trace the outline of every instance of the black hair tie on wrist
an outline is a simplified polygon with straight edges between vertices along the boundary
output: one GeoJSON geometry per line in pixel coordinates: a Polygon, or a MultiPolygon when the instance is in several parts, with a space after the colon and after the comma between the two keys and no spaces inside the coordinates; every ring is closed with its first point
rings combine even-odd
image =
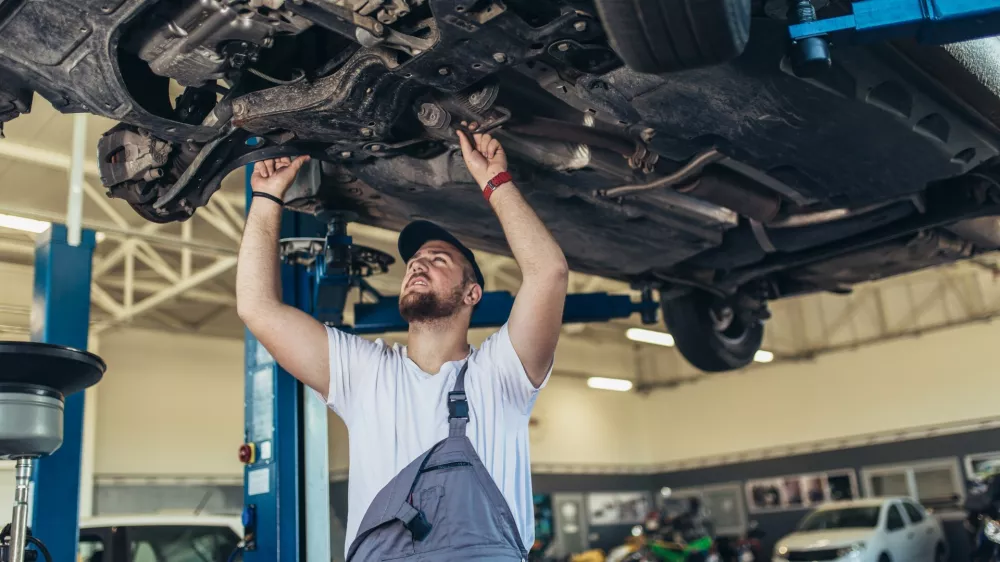
{"type": "Polygon", "coordinates": [[[253,197],[261,197],[272,201],[283,207],[284,205],[284,201],[276,196],[266,193],[258,191],[253,191],[252,194],[253,197]]]}

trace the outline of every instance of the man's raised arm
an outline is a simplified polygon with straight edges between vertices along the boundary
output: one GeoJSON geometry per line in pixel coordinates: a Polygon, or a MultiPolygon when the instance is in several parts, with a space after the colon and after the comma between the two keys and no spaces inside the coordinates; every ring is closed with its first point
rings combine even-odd
{"type": "MultiPolygon", "coordinates": [[[[560,331],[568,281],[568,267],[564,254],[551,234],[525,200],[512,182],[508,181],[505,185],[490,187],[489,201],[498,217],[514,257],[522,273],[522,284],[517,293],[508,322],[508,329],[512,345],[534,386],[539,388],[551,366],[560,331]]],[[[466,164],[481,189],[487,189],[487,184],[507,168],[506,158],[500,143],[489,135],[474,135],[471,140],[460,130],[459,135],[466,164]]]]}
{"type": "MultiPolygon", "coordinates": [[[[248,213],[237,264],[236,290],[238,315],[251,332],[286,371],[327,399],[330,388],[330,365],[327,329],[314,318],[302,311],[282,303],[278,246],[282,206],[276,202],[263,197],[254,197],[248,213]]],[[[251,180],[253,190],[271,195],[280,201],[307,157],[298,157],[294,161],[284,158],[256,163],[251,180]]]]}

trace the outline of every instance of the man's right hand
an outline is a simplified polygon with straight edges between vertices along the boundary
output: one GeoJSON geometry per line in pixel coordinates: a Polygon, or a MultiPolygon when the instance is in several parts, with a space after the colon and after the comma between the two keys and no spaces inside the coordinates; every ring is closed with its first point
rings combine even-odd
{"type": "Polygon", "coordinates": [[[309,155],[297,156],[294,160],[284,157],[255,162],[253,173],[251,177],[251,186],[253,190],[263,192],[283,199],[284,195],[294,180],[301,166],[310,160],[309,155]]]}

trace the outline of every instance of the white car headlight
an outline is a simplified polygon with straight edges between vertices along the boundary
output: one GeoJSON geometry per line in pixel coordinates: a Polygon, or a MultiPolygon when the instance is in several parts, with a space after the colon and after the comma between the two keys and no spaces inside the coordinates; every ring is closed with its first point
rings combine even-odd
{"type": "Polygon", "coordinates": [[[837,550],[837,554],[838,558],[845,557],[853,556],[859,554],[864,551],[866,546],[864,542],[857,542],[847,547],[841,548],[837,550]]]}
{"type": "Polygon", "coordinates": [[[775,547],[775,555],[778,556],[783,556],[787,555],[789,550],[786,546],[781,545],[775,547]]]}

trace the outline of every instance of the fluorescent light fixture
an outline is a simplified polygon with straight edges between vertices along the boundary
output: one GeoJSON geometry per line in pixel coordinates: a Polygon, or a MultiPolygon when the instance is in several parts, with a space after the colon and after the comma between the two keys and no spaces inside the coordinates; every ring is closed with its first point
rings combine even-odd
{"type": "Polygon", "coordinates": [[[625,392],[631,390],[633,386],[632,381],[623,379],[608,378],[600,377],[589,377],[586,384],[591,388],[603,390],[607,390],[625,392]]]}
{"type": "Polygon", "coordinates": [[[767,363],[774,361],[774,354],[771,352],[763,350],[759,350],[755,353],[754,358],[754,362],[767,363]]]}
{"type": "Polygon", "coordinates": [[[664,346],[670,347],[674,346],[674,339],[672,335],[668,333],[638,328],[629,328],[626,332],[626,337],[630,340],[638,342],[664,346]]]}
{"type": "Polygon", "coordinates": [[[5,228],[38,234],[45,231],[50,227],[50,223],[12,215],[0,214],[0,228],[5,228]]]}

